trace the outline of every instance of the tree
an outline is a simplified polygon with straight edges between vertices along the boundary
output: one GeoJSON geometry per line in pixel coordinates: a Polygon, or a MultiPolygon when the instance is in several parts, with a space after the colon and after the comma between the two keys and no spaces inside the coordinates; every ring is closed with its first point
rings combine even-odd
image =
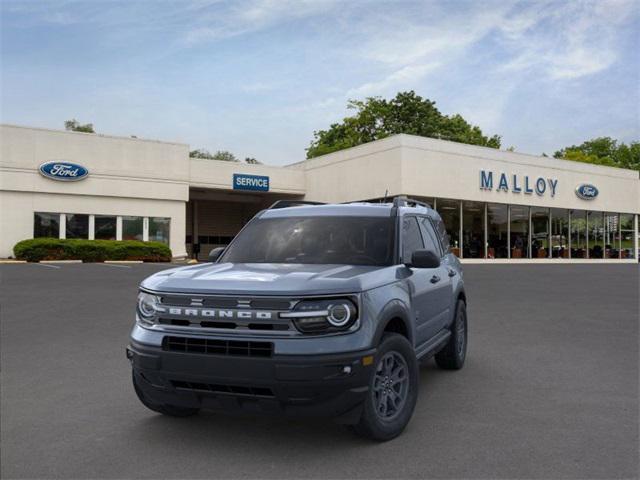
{"type": "Polygon", "coordinates": [[[198,149],[190,151],[190,158],[196,158],[214,160],[229,161],[234,162],[238,162],[238,160],[231,152],[225,151],[218,151],[214,154],[211,154],[208,150],[204,149],[198,149]]]}
{"type": "Polygon", "coordinates": [[[238,162],[238,159],[231,152],[227,151],[218,151],[213,155],[213,159],[216,160],[235,162],[238,162]]]}
{"type": "Polygon", "coordinates": [[[90,123],[82,125],[75,119],[71,119],[73,120],[68,120],[64,122],[66,131],[69,131],[89,133],[95,133],[93,126],[94,125],[90,123]]]}
{"type": "Polygon", "coordinates": [[[583,142],[581,145],[573,145],[562,149],[554,153],[554,157],[581,162],[623,168],[632,169],[640,171],[640,141],[633,141],[628,145],[608,137],[600,137],[583,142]]]}
{"type": "Polygon", "coordinates": [[[401,133],[410,134],[496,148],[500,148],[501,137],[497,135],[490,137],[485,136],[479,127],[470,124],[460,115],[445,116],[435,106],[435,102],[416,95],[414,91],[398,92],[395,98],[388,100],[378,97],[369,97],[364,100],[349,100],[347,107],[356,111],[354,115],[344,118],[341,123],[334,123],[326,130],[314,131],[314,137],[307,151],[307,158],[315,157],[401,133]]]}
{"type": "Polygon", "coordinates": [[[191,158],[208,159],[213,159],[213,155],[207,150],[203,149],[198,149],[190,151],[189,155],[191,158]]]}
{"type": "Polygon", "coordinates": [[[248,164],[262,164],[262,162],[261,162],[256,159],[252,157],[246,157],[245,159],[245,163],[248,164]]]}

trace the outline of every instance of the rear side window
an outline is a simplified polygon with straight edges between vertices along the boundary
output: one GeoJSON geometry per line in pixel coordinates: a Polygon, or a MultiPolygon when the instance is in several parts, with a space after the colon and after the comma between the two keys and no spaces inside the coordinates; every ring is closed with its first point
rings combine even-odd
{"type": "Polygon", "coordinates": [[[423,249],[424,245],[416,217],[403,217],[402,238],[402,253],[403,263],[411,263],[411,259],[412,253],[416,250],[423,249]]]}
{"type": "Polygon", "coordinates": [[[450,238],[447,232],[446,233],[446,228],[444,223],[441,218],[438,217],[438,219],[434,221],[435,226],[441,242],[445,252],[448,252],[450,247],[450,238]]]}
{"type": "Polygon", "coordinates": [[[419,219],[420,227],[423,237],[426,250],[431,250],[439,256],[442,256],[442,251],[438,240],[435,232],[431,223],[429,219],[425,217],[422,217],[419,219]]]}

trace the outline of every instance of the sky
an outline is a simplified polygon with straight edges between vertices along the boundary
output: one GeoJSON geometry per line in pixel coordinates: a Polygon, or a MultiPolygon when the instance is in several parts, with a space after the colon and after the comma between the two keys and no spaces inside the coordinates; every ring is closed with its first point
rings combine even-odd
{"type": "Polygon", "coordinates": [[[324,129],[350,114],[346,101],[372,96],[393,97],[399,91],[411,90],[434,101],[443,114],[460,114],[488,135],[501,134],[503,147],[530,154],[549,153],[597,136],[609,136],[627,142],[640,139],[640,1],[431,1],[409,2],[306,0],[190,1],[73,1],[0,0],[1,82],[1,122],[62,130],[67,119],[94,124],[97,133],[184,142],[193,149],[228,150],[240,158],[253,157],[266,164],[283,165],[303,160],[314,131],[324,129]]]}

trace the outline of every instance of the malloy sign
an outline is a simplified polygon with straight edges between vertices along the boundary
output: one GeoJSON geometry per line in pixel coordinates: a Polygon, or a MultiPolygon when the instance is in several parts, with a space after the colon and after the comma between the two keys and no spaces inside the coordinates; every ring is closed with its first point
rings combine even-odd
{"type": "Polygon", "coordinates": [[[557,192],[558,184],[558,179],[539,177],[531,177],[528,175],[508,174],[503,172],[494,175],[494,171],[480,170],[480,190],[493,190],[500,191],[516,193],[532,194],[534,193],[540,196],[549,195],[553,198],[557,192]]]}

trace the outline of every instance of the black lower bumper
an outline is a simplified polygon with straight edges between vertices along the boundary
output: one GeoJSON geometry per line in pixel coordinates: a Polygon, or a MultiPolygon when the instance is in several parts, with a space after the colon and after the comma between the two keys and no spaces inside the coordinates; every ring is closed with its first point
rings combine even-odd
{"type": "Polygon", "coordinates": [[[314,416],[333,417],[345,423],[357,422],[362,402],[368,390],[372,364],[364,365],[363,358],[374,355],[375,350],[336,355],[244,357],[176,352],[139,344],[132,342],[127,349],[127,356],[131,361],[136,381],[144,396],[155,403],[194,408],[201,408],[234,412],[247,412],[273,414],[289,416],[314,416]]]}

